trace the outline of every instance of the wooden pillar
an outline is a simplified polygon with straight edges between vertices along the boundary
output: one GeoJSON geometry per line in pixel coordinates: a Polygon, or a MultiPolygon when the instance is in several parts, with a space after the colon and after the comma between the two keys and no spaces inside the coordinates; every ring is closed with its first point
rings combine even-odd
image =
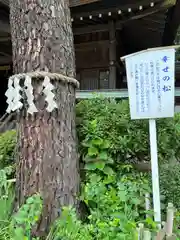
{"type": "Polygon", "coordinates": [[[111,89],[115,89],[116,87],[116,34],[115,25],[113,20],[112,19],[109,23],[109,41],[110,39],[109,46],[109,88],[111,89]]]}

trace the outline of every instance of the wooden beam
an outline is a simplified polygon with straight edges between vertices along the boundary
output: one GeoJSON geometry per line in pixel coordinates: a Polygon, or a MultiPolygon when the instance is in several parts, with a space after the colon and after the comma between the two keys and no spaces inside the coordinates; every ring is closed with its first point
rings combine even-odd
{"type": "Polygon", "coordinates": [[[84,1],[80,0],[69,0],[70,6],[71,7],[75,7],[87,4],[97,2],[102,0],[82,0],[84,1]]]}
{"type": "MultiPolygon", "coordinates": [[[[173,6],[175,4],[175,0],[167,0],[162,3],[160,3],[155,6],[155,7],[147,9],[148,10],[140,11],[138,15],[133,15],[126,19],[120,20],[115,23],[115,26],[116,30],[121,29],[122,29],[122,25],[130,21],[138,19],[141,19],[147,16],[151,15],[160,11],[168,8],[173,6]]],[[[99,24],[95,25],[88,25],[84,27],[74,28],[73,29],[74,35],[78,35],[90,33],[94,32],[107,31],[108,31],[108,24],[99,24]]],[[[93,15],[98,16],[99,12],[95,12],[97,13],[91,13],[91,15],[93,15]]],[[[84,17],[83,13],[80,15],[84,17]]],[[[85,14],[88,16],[90,13],[85,14]]],[[[107,13],[110,11],[109,9],[107,13]]]]}
{"type": "Polygon", "coordinates": [[[0,43],[0,53],[4,55],[4,56],[8,55],[6,56],[12,56],[12,48],[11,44],[8,44],[0,43]]]}
{"type": "Polygon", "coordinates": [[[110,39],[109,46],[109,88],[111,89],[115,89],[116,87],[116,56],[116,31],[114,21],[111,20],[109,23],[109,41],[110,39]]]}
{"type": "Polygon", "coordinates": [[[0,65],[11,64],[12,62],[12,57],[10,56],[7,57],[7,56],[3,57],[0,57],[0,65]]]}
{"type": "Polygon", "coordinates": [[[164,35],[163,33],[162,44],[163,46],[167,46],[173,44],[174,41],[177,33],[178,28],[180,24],[180,0],[177,0],[176,3],[176,5],[168,11],[166,25],[165,23],[164,35]]]}
{"type": "Polygon", "coordinates": [[[0,51],[0,55],[2,55],[6,57],[12,57],[10,54],[3,52],[0,51]]]}
{"type": "Polygon", "coordinates": [[[88,25],[84,27],[74,28],[73,27],[73,31],[74,35],[79,35],[91,33],[96,32],[108,31],[108,24],[99,24],[95,25],[88,25]]]}
{"type": "MultiPolygon", "coordinates": [[[[73,31],[74,35],[89,34],[87,33],[99,32],[108,31],[109,29],[109,25],[107,24],[98,24],[94,25],[88,25],[84,27],[74,28],[73,27],[73,31]]],[[[140,19],[155,13],[159,11],[160,10],[156,9],[152,11],[144,11],[142,14],[138,15],[131,16],[129,19],[123,20],[119,20],[115,22],[115,28],[116,30],[120,30],[122,29],[122,25],[132,20],[140,19]]]]}
{"type": "Polygon", "coordinates": [[[73,44],[75,45],[75,49],[78,51],[82,51],[81,50],[83,51],[88,49],[89,46],[92,50],[92,47],[97,47],[95,46],[103,44],[106,48],[107,47],[109,46],[109,40],[101,40],[99,41],[93,41],[89,42],[79,43],[73,44]]]}
{"type": "MultiPolygon", "coordinates": [[[[88,25],[84,27],[74,28],[73,27],[73,31],[74,35],[89,34],[88,33],[98,32],[109,31],[109,25],[107,24],[97,24],[95,25],[88,25]]],[[[115,24],[115,28],[118,30],[121,30],[122,28],[122,26],[121,21],[117,21],[115,24]]]]}
{"type": "MultiPolygon", "coordinates": [[[[137,13],[137,2],[134,7],[133,4],[124,5],[106,9],[92,11],[90,12],[83,12],[73,13],[73,11],[71,12],[72,18],[76,19],[80,19],[82,17],[87,18],[85,17],[89,17],[90,14],[93,17],[98,17],[99,15],[100,14],[108,16],[108,13],[111,12],[113,17],[113,13],[118,13],[119,8],[123,14],[123,12],[127,12],[128,8],[131,8],[133,14],[133,10],[136,10],[137,13]]],[[[132,17],[129,17],[128,15],[128,19],[138,19],[152,14],[169,8],[175,5],[176,1],[177,0],[163,0],[165,1],[156,2],[156,3],[152,8],[149,3],[149,2],[144,5],[143,6],[145,10],[139,10],[139,11],[136,15],[132,15],[132,17]]],[[[140,6],[140,3],[139,4],[140,6]]]]}
{"type": "Polygon", "coordinates": [[[5,66],[0,66],[0,71],[7,71],[11,69],[11,66],[9,65],[3,65],[5,66]]]}
{"type": "Polygon", "coordinates": [[[5,22],[1,20],[0,21],[0,30],[1,32],[10,33],[10,26],[9,22],[5,22]]]}
{"type": "MultiPolygon", "coordinates": [[[[158,3],[153,7],[149,7],[148,9],[139,11],[139,14],[135,15],[133,15],[124,20],[120,21],[117,21],[116,25],[116,29],[121,29],[122,24],[123,24],[129,21],[142,18],[153,14],[160,11],[161,10],[166,9],[173,6],[175,0],[166,0],[162,2],[164,3],[158,3]]],[[[74,29],[74,33],[75,35],[86,34],[92,32],[104,31],[108,31],[108,24],[99,24],[92,26],[93,25],[86,26],[88,27],[76,28],[74,29]]],[[[89,15],[96,16],[100,15],[99,14],[99,13],[106,14],[107,16],[108,12],[118,12],[118,9],[120,8],[114,8],[112,9],[107,9],[100,11],[94,11],[90,13],[86,13],[74,14],[75,18],[82,17],[89,17],[89,15]]],[[[5,21],[0,20],[0,31],[8,33],[10,33],[10,26],[8,22],[3,22],[5,21]]],[[[0,0],[0,2],[4,2],[8,3],[8,0],[0,0]]],[[[127,11],[127,6],[124,6],[121,8],[127,11]]]]}
{"type": "Polygon", "coordinates": [[[1,3],[7,7],[9,7],[9,0],[0,0],[0,4],[1,3]]]}
{"type": "Polygon", "coordinates": [[[11,41],[11,37],[10,36],[8,37],[0,37],[0,44],[2,42],[6,42],[11,41]]]}

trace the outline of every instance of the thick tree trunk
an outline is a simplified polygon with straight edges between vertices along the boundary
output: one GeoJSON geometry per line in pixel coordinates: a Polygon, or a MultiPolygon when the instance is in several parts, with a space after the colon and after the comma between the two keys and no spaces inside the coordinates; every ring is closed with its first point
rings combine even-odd
{"type": "MultiPolygon", "coordinates": [[[[74,105],[75,103],[75,90],[73,85],[68,83],[65,84],[57,81],[54,83],[56,87],[55,93],[58,109],[49,114],[45,109],[45,102],[42,93],[42,79],[34,79],[33,82],[36,108],[40,111],[33,116],[27,115],[26,109],[22,110],[19,115],[19,154],[18,158],[16,194],[17,200],[17,206],[21,205],[27,196],[37,192],[41,192],[44,200],[44,205],[43,216],[40,223],[38,231],[38,235],[42,235],[47,229],[52,222],[60,213],[61,206],[66,205],[73,205],[77,206],[77,196],[79,184],[79,176],[76,144],[75,121],[74,105]]],[[[67,76],[75,77],[75,64],[73,44],[73,36],[71,26],[70,12],[67,0],[10,0],[10,16],[12,36],[14,71],[17,73],[36,71],[45,71],[61,73],[67,76]]]]}
{"type": "Polygon", "coordinates": [[[75,62],[72,30],[71,25],[70,11],[68,5],[69,0],[15,0],[10,0],[10,16],[12,39],[14,72],[19,73],[40,70],[61,73],[68,76],[75,76],[75,62]]]}

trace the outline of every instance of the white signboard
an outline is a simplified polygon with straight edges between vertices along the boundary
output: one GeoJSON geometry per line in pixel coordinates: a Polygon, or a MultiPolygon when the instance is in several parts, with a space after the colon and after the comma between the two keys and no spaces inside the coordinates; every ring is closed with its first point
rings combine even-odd
{"type": "Polygon", "coordinates": [[[174,65],[175,61],[175,50],[170,48],[170,49],[153,50],[149,50],[130,55],[125,57],[127,76],[130,105],[131,119],[148,119],[157,118],[174,117],[174,97],[175,69],[174,65]]]}

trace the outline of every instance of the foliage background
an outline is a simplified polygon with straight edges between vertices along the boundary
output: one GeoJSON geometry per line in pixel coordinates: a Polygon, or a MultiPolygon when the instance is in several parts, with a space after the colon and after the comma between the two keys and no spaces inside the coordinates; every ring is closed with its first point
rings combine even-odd
{"type": "Polygon", "coordinates": [[[15,155],[16,136],[16,131],[14,130],[10,130],[12,131],[8,131],[2,134],[0,134],[0,169],[1,169],[8,166],[13,164],[14,163],[15,155]]]}
{"type": "MultiPolygon", "coordinates": [[[[77,130],[79,141],[79,148],[81,168],[81,175],[82,179],[80,200],[86,206],[83,219],[79,220],[74,209],[65,207],[62,211],[61,217],[53,225],[46,239],[47,240],[63,239],[70,240],[82,240],[85,235],[87,240],[99,240],[120,239],[133,240],[137,239],[136,228],[138,223],[142,222],[154,232],[156,229],[156,225],[152,219],[152,212],[148,212],[150,217],[145,219],[145,208],[144,197],[147,192],[151,193],[151,175],[148,171],[144,173],[138,172],[133,168],[134,164],[150,163],[149,145],[148,121],[132,121],[130,118],[128,101],[124,100],[118,101],[95,96],[95,98],[79,102],[76,109],[77,117],[77,130]]],[[[18,239],[29,239],[31,237],[31,229],[37,222],[40,216],[42,207],[42,200],[38,194],[29,199],[22,207],[17,214],[11,217],[11,209],[13,198],[13,189],[9,187],[7,180],[12,173],[14,165],[14,157],[16,141],[16,135],[15,131],[8,131],[0,136],[0,187],[1,191],[0,196],[0,201],[4,210],[0,211],[0,240],[11,239],[13,235],[18,239]]],[[[180,140],[180,114],[176,114],[174,119],[162,119],[157,121],[158,130],[158,149],[160,173],[160,184],[162,205],[167,206],[167,203],[171,201],[180,209],[179,199],[180,185],[180,179],[179,174],[180,166],[179,162],[180,140]]],[[[175,225],[179,226],[179,219],[175,225]]]]}
{"type": "MultiPolygon", "coordinates": [[[[94,140],[100,139],[107,144],[108,148],[106,150],[108,158],[113,159],[113,163],[111,167],[115,172],[122,171],[122,164],[140,163],[145,162],[150,162],[149,138],[148,121],[142,120],[130,120],[129,105],[127,100],[116,101],[111,99],[105,99],[101,97],[92,98],[94,99],[81,101],[77,106],[77,127],[81,157],[82,162],[87,165],[87,153],[96,153],[96,146],[93,145],[94,140]]],[[[179,162],[180,150],[180,114],[176,113],[174,118],[161,119],[157,120],[158,150],[158,155],[160,170],[160,185],[163,202],[165,205],[169,201],[173,201],[177,208],[180,208],[179,200],[180,184],[179,172],[180,168],[179,162]]],[[[100,157],[95,155],[96,161],[100,157]]]]}

